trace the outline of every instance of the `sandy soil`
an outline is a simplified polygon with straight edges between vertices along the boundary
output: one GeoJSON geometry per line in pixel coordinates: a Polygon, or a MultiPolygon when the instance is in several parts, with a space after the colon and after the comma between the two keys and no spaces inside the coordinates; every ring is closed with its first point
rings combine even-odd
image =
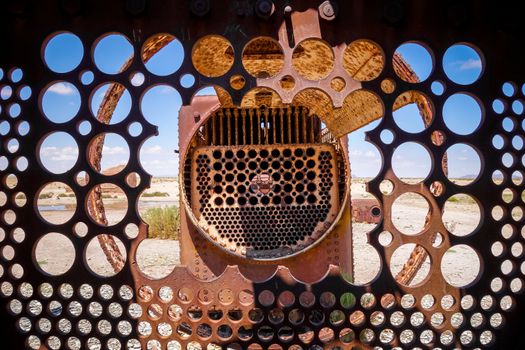
{"type": "MultiPolygon", "coordinates": [[[[443,274],[450,283],[457,286],[465,285],[477,276],[479,268],[479,259],[472,249],[466,246],[457,246],[449,250],[442,262],[432,262],[428,258],[412,283],[418,284],[429,274],[430,264],[440,264],[443,274]]],[[[147,239],[141,243],[137,253],[138,266],[144,273],[153,278],[165,277],[179,262],[179,245],[178,241],[147,239]]],[[[353,223],[355,283],[360,284],[367,283],[376,277],[382,265],[386,266],[374,248],[367,243],[367,235],[375,226],[371,224],[353,223]]],[[[67,237],[56,234],[49,239],[40,241],[36,251],[38,264],[45,271],[52,274],[64,272],[71,265],[75,258],[73,249],[63,249],[70,244],[67,237]]],[[[393,209],[392,219],[399,231],[414,234],[422,230],[428,207],[424,199],[410,195],[398,198],[393,209]]],[[[456,201],[447,204],[446,213],[443,218],[445,226],[455,234],[460,235],[468,234],[477,227],[480,219],[479,210],[475,202],[460,198],[456,201]]],[[[72,215],[76,199],[57,195],[66,191],[63,187],[51,186],[45,190],[54,193],[52,198],[38,200],[42,216],[52,222],[64,220],[72,215]]],[[[139,206],[139,212],[143,212],[152,206],[179,205],[179,191],[176,179],[154,179],[152,187],[144,193],[161,192],[169,195],[161,197],[142,197],[139,206]]],[[[85,261],[94,272],[105,276],[114,274],[95,239],[87,247],[85,261]]],[[[110,224],[118,222],[125,212],[121,207],[124,199],[121,195],[116,198],[108,198],[104,200],[107,207],[107,213],[110,224]]],[[[392,258],[391,269],[393,276],[399,272],[414,247],[410,245],[404,245],[397,250],[392,258]]],[[[352,185],[352,198],[366,198],[371,196],[366,190],[364,183],[356,181],[352,185]]],[[[120,241],[121,248],[124,253],[123,245],[120,241]]]]}

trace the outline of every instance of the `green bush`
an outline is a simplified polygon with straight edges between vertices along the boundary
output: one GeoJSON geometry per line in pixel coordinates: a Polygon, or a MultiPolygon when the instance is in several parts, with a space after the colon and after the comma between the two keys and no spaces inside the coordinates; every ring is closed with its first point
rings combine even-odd
{"type": "Polygon", "coordinates": [[[116,195],[106,194],[102,194],[102,199],[118,199],[118,196],[116,195]]]}
{"type": "Polygon", "coordinates": [[[149,238],[166,239],[171,239],[175,240],[179,238],[180,224],[180,217],[179,208],[175,206],[168,206],[160,208],[149,208],[142,216],[144,220],[149,226],[148,236],[149,238]]]}
{"type": "Polygon", "coordinates": [[[142,195],[144,197],[168,197],[170,193],[164,192],[154,191],[156,192],[147,192],[142,195]]]}
{"type": "Polygon", "coordinates": [[[45,193],[41,193],[39,196],[39,199],[49,199],[53,198],[54,194],[53,192],[49,192],[45,193]]]}

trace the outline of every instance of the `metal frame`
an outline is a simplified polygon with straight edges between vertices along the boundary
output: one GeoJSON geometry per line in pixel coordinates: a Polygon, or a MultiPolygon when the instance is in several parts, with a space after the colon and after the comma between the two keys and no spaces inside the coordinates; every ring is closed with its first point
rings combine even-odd
{"type": "MultiPolygon", "coordinates": [[[[257,342],[261,348],[285,348],[297,343],[306,348],[316,343],[320,346],[401,347],[524,348],[525,342],[519,335],[525,304],[521,294],[512,292],[510,282],[523,279],[521,256],[513,256],[509,248],[497,257],[491,251],[492,244],[499,240],[507,248],[522,241],[523,219],[515,220],[509,214],[514,207],[525,208],[519,196],[509,203],[502,201],[501,192],[506,187],[521,194],[524,185],[512,183],[511,172],[523,170],[519,160],[522,154],[507,141],[524,133],[518,127],[509,132],[501,126],[502,117],[492,109],[492,101],[499,97],[506,107],[505,113],[521,123],[523,116],[509,108],[513,100],[524,97],[521,89],[511,98],[502,94],[502,83],[513,82],[517,88],[525,82],[525,68],[521,61],[524,34],[520,19],[524,5],[508,1],[493,2],[463,1],[448,2],[387,0],[383,1],[339,1],[335,17],[328,10],[319,15],[319,1],[276,2],[267,13],[261,1],[211,2],[206,14],[206,1],[92,1],[72,0],[37,2],[14,0],[1,4],[0,39],[4,46],[0,61],[5,76],[0,82],[13,87],[14,95],[1,103],[0,119],[13,125],[5,138],[16,137],[21,144],[17,154],[10,154],[3,143],[0,152],[8,161],[0,188],[9,198],[0,211],[12,210],[18,219],[12,224],[4,219],[0,227],[7,232],[1,246],[13,246],[15,253],[14,259],[2,258],[3,300],[4,314],[0,331],[5,348],[23,349],[30,334],[45,340],[54,335],[64,347],[70,336],[78,337],[84,347],[89,338],[98,338],[104,346],[112,338],[124,344],[130,338],[139,339],[144,349],[149,340],[156,339],[164,346],[174,337],[184,345],[191,341],[239,344],[240,349],[257,342]],[[203,282],[191,275],[185,267],[178,267],[166,279],[151,281],[138,271],[134,256],[139,242],[146,237],[147,228],[132,208],[120,224],[106,229],[90,219],[82,204],[92,186],[108,182],[124,187],[131,209],[152,178],[140,167],[138,157],[131,157],[127,167],[118,175],[104,176],[88,166],[88,150],[91,139],[100,133],[114,132],[128,139],[131,154],[137,154],[143,141],[157,132],[143,117],[136,102],[124,124],[108,125],[92,120],[93,131],[87,136],[78,135],[77,122],[91,118],[87,101],[93,88],[106,81],[118,82],[127,87],[135,102],[149,86],[162,83],[174,85],[187,106],[199,87],[211,85],[229,87],[231,76],[240,75],[247,81],[241,90],[229,89],[233,102],[238,104],[249,90],[257,86],[270,86],[288,102],[303,88],[318,86],[330,96],[335,107],[340,106],[348,92],[359,87],[338,64],[328,78],[315,84],[295,74],[289,60],[281,73],[294,76],[296,84],[292,92],[281,90],[273,80],[255,79],[246,72],[241,63],[242,48],[253,38],[262,35],[272,37],[282,43],[286,60],[292,56],[292,46],[307,38],[321,38],[333,48],[338,58],[347,43],[364,38],[378,43],[385,53],[385,67],[375,80],[362,83],[362,87],[376,94],[382,102],[385,116],[377,127],[366,135],[377,146],[383,157],[383,166],[379,175],[368,184],[369,190],[382,204],[383,220],[369,235],[370,242],[380,253],[384,264],[379,276],[367,286],[354,286],[342,279],[338,268],[325,266],[306,275],[294,274],[284,267],[271,267],[266,271],[272,278],[260,283],[251,282],[250,272],[241,265],[229,268],[213,281],[203,282]],[[406,287],[397,283],[386,267],[392,252],[399,244],[411,242],[424,247],[435,263],[451,245],[465,244],[475,249],[482,260],[482,275],[476,282],[463,289],[453,288],[442,279],[438,264],[434,264],[429,278],[416,287],[406,287]],[[149,37],[159,33],[172,33],[183,43],[186,56],[179,72],[167,77],[148,75],[148,83],[136,88],[129,85],[129,73],[136,71],[147,72],[139,56],[142,46],[149,37]],[[128,222],[141,226],[136,239],[123,239],[129,259],[115,278],[103,279],[91,273],[80,258],[87,242],[99,234],[122,235],[128,222]],[[72,233],[77,221],[84,221],[90,230],[86,238],[70,235],[78,256],[73,268],[62,276],[46,276],[35,266],[32,255],[35,243],[44,233],[57,231],[72,233]],[[463,238],[445,234],[443,243],[437,250],[431,246],[433,231],[446,232],[440,218],[445,199],[456,193],[468,193],[476,199],[483,213],[480,225],[474,234],[463,238]],[[229,40],[234,50],[234,64],[225,76],[215,78],[203,77],[191,64],[191,50],[197,39],[209,34],[220,34],[229,40]],[[41,187],[50,181],[61,181],[71,186],[80,204],[72,220],[60,227],[42,221],[35,212],[35,199],[41,187]],[[415,88],[431,97],[436,113],[427,130],[415,135],[404,134],[391,118],[394,101],[399,94],[415,88]],[[57,79],[75,82],[83,101],[79,114],[69,123],[57,125],[44,118],[40,107],[41,91],[57,79]],[[482,53],[484,69],[481,79],[469,87],[454,84],[446,76],[439,61],[448,46],[467,41],[482,53]],[[396,147],[408,140],[422,143],[431,153],[434,166],[429,178],[417,185],[404,184],[392,173],[390,159],[396,147]],[[91,60],[92,45],[107,32],[119,32],[131,39],[136,55],[125,72],[112,76],[99,72],[91,60]],[[72,73],[56,74],[47,69],[42,62],[42,44],[56,31],[72,31],[84,42],[84,58],[72,73]],[[39,165],[38,148],[44,136],[59,129],[73,135],[81,151],[73,170],[61,175],[50,174],[39,165]],[[483,120],[479,128],[469,136],[456,135],[448,130],[440,112],[446,98],[452,94],[465,91],[477,97],[483,107],[483,120]],[[432,210],[428,227],[419,236],[407,236],[397,231],[391,220],[391,203],[397,195],[406,192],[420,193],[429,202],[432,210]],[[391,62],[396,48],[408,39],[423,43],[433,51],[435,64],[430,78],[420,83],[408,83],[398,77],[391,62]],[[483,158],[481,177],[468,187],[460,187],[450,182],[440,164],[448,146],[459,142],[471,144],[483,158]],[[174,303],[160,300],[157,292],[163,285],[172,287],[184,312],[193,305],[203,309],[203,317],[193,322],[186,313],[176,322],[169,318],[168,307],[174,303]],[[132,298],[145,310],[136,320],[125,313],[113,320],[109,304],[117,301],[125,310],[131,302],[116,293],[121,285],[130,285],[137,296],[132,298]],[[305,323],[316,336],[307,344],[287,317],[295,307],[306,312],[305,323]],[[46,307],[52,299],[59,301],[63,307],[60,317],[45,310],[38,316],[31,315],[26,305],[32,300],[39,300],[46,307]],[[241,321],[229,320],[225,315],[219,323],[209,319],[206,311],[214,305],[223,309],[224,315],[233,305],[243,310],[241,321]],[[248,311],[257,307],[267,315],[275,308],[284,310],[284,320],[249,322],[248,311]],[[114,288],[114,297],[97,293],[88,301],[82,299],[79,288],[83,283],[107,291],[106,283],[114,288]],[[336,340],[327,345],[322,341],[346,328],[354,330],[356,338],[350,345],[336,340]],[[330,78],[335,74],[345,77],[347,87],[339,93],[330,90],[330,78]],[[175,330],[180,321],[191,324],[194,332],[188,339],[178,337],[175,330]],[[195,329],[202,323],[212,324],[213,336],[204,340],[196,335],[195,329]],[[90,185],[84,188],[73,181],[73,175],[82,170],[89,172],[90,185]],[[240,325],[252,325],[255,335],[249,340],[236,339],[240,325]],[[98,299],[104,310],[104,317],[89,316],[88,303],[98,299]],[[173,336],[158,336],[156,326],[164,320],[173,324],[173,336]],[[28,120],[32,129],[27,136],[16,135],[14,126],[20,120],[28,120]],[[126,187],[125,176],[134,170],[143,179],[137,188],[126,187]],[[86,69],[94,71],[94,82],[87,87],[79,83],[79,73],[86,69]],[[394,235],[393,243],[385,248],[378,242],[378,234],[386,229],[394,235]],[[347,309],[338,303],[340,295],[352,292],[357,304],[347,309]],[[180,85],[180,77],[187,72],[196,76],[196,84],[188,90],[180,85]],[[143,125],[143,133],[133,140],[126,127],[135,120],[143,125]],[[396,137],[390,146],[381,142],[380,132],[387,128],[395,131],[396,137]],[[384,178],[395,183],[392,195],[382,195],[378,186],[384,178]],[[17,102],[23,111],[16,121],[7,115],[8,105],[17,102]],[[43,318],[51,320],[52,330],[47,334],[36,329],[36,321],[43,318]],[[82,317],[71,316],[67,308],[73,300],[83,305],[82,317]],[[432,81],[445,82],[446,92],[439,97],[431,93],[432,81]],[[405,324],[398,328],[388,323],[395,311],[405,315],[405,324]],[[395,94],[384,93],[380,83],[386,78],[395,80],[395,94]],[[45,298],[38,289],[42,283],[51,283],[55,290],[52,298],[45,298]],[[222,324],[232,327],[234,336],[222,339],[215,330],[222,324]],[[504,135],[507,142],[500,151],[489,142],[495,134],[504,135]],[[291,343],[277,334],[286,324],[295,330],[291,343]],[[24,102],[17,95],[18,88],[26,85],[32,89],[32,97],[24,102]],[[335,309],[343,311],[345,320],[339,325],[327,321],[335,309]],[[19,190],[26,194],[29,204],[17,208],[13,198],[19,190]],[[18,66],[24,73],[21,82],[9,82],[9,72],[18,66]],[[92,332],[83,335],[77,326],[80,318],[92,322],[92,332]],[[117,325],[120,320],[129,321],[133,331],[128,335],[119,334],[117,325]],[[457,300],[451,308],[445,310],[439,301],[446,293],[457,300]],[[60,334],[59,319],[71,319],[72,327],[68,334],[60,334]],[[313,307],[300,296],[302,291],[312,291],[318,298],[313,307]],[[442,194],[436,197],[429,189],[434,180],[445,184],[442,194]],[[26,232],[23,242],[16,242],[10,233],[17,226],[26,232]],[[414,339],[410,344],[401,344],[401,330],[413,331],[414,339]],[[435,305],[426,310],[420,301],[430,292],[435,298],[435,305]],[[9,272],[14,263],[24,267],[24,276],[18,279],[9,272]],[[29,167],[24,171],[17,170],[15,164],[19,156],[27,157],[29,167]],[[109,334],[96,327],[102,317],[114,326],[109,334]],[[423,325],[411,324],[409,318],[419,311],[426,317],[423,325]],[[507,174],[501,184],[493,182],[491,176],[497,168],[507,174]],[[444,144],[436,145],[432,141],[433,130],[445,133],[444,144]],[[27,334],[20,330],[20,317],[26,317],[33,326],[27,334]],[[18,186],[10,189],[5,182],[8,173],[18,176],[18,186]],[[144,322],[152,324],[152,336],[138,337],[144,322]],[[443,325],[433,326],[430,321],[437,311],[445,318],[443,325]],[[504,224],[511,224],[515,232],[507,238],[500,234],[504,224]],[[507,152],[514,157],[515,163],[507,168],[501,158],[507,152]],[[490,213],[495,206],[503,208],[504,218],[496,219],[490,213]],[[495,290],[490,284],[497,276],[504,281],[502,290],[495,290]],[[415,295],[416,307],[406,306],[403,295],[415,295]],[[440,344],[440,334],[450,335],[454,335],[451,345],[440,344]],[[502,274],[501,265],[507,259],[513,267],[510,273],[502,274]],[[465,321],[456,329],[450,321],[462,314],[465,321]],[[491,318],[498,314],[505,320],[501,326],[491,324],[491,318]],[[502,310],[501,301],[504,297],[513,303],[509,310],[502,310]],[[71,284],[75,292],[70,296],[67,288],[60,294],[60,285],[71,284]],[[269,328],[275,333],[271,341],[264,340],[269,328]],[[485,320],[479,327],[473,325],[473,317],[485,320]],[[386,319],[381,325],[374,325],[374,320],[382,316],[386,319]],[[468,307],[466,294],[475,300],[473,307],[468,307]],[[19,315],[16,303],[12,299],[18,299],[22,305],[19,315]],[[332,305],[330,295],[322,292],[333,293],[337,302],[332,305]],[[153,289],[153,295],[143,288],[146,283],[153,289]],[[491,331],[493,341],[482,345],[489,335],[491,331]],[[317,322],[322,314],[325,322],[317,322]]],[[[335,241],[325,240],[323,245],[329,258],[340,255],[335,241]]],[[[194,119],[179,120],[188,131],[193,127],[194,119]]],[[[190,134],[180,142],[188,144],[190,134]]]]}

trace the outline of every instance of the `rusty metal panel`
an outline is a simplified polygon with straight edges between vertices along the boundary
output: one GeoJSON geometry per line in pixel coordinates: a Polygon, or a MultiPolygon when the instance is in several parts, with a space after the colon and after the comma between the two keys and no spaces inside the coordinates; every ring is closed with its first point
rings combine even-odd
{"type": "Polygon", "coordinates": [[[306,144],[294,144],[285,146],[200,147],[195,150],[192,157],[192,184],[191,205],[196,215],[196,219],[208,238],[227,251],[252,259],[272,259],[281,258],[303,250],[318,241],[325,233],[337,216],[339,209],[338,176],[336,162],[337,156],[332,145],[306,144]]]}
{"type": "MultiPolygon", "coordinates": [[[[9,126],[2,134],[0,199],[1,257],[0,296],[3,311],[0,332],[5,349],[134,349],[273,348],[476,348],[523,349],[525,344],[520,332],[524,320],[522,232],[523,186],[512,173],[523,173],[522,150],[510,140],[523,138],[523,113],[511,107],[524,99],[525,67],[522,62],[524,33],[521,17],[524,4],[508,1],[492,2],[466,1],[338,1],[337,12],[329,3],[319,7],[320,1],[292,1],[285,3],[262,1],[12,1],[0,3],[0,38],[5,48],[0,56],[1,122],[9,126]],[[265,282],[248,279],[251,267],[238,259],[225,258],[224,274],[204,282],[184,267],[178,267],[165,279],[151,280],[138,271],[135,254],[138,246],[147,236],[148,229],[134,209],[140,195],[150,184],[151,178],[140,165],[138,154],[142,143],[157,131],[142,115],[139,100],[149,87],[162,83],[174,86],[187,106],[199,88],[214,85],[227,91],[196,114],[180,120],[182,155],[209,111],[228,104],[239,106],[251,89],[263,86],[276,92],[260,94],[258,102],[301,105],[325,120],[337,122],[338,136],[379,116],[383,119],[366,137],[380,150],[384,163],[377,177],[368,184],[368,191],[382,203],[383,219],[368,235],[369,243],[378,251],[383,265],[378,276],[365,286],[352,284],[347,273],[336,268],[351,235],[347,226],[318,243],[324,254],[307,252],[289,262],[290,269],[268,264],[265,282]],[[392,118],[396,97],[416,89],[430,96],[436,114],[425,130],[414,135],[403,132],[392,118]],[[430,175],[419,184],[406,184],[392,172],[391,161],[395,149],[407,141],[419,142],[428,149],[434,164],[430,175]],[[70,221],[55,226],[39,217],[36,202],[42,187],[57,180],[69,185],[79,204],[70,221]],[[68,237],[77,256],[71,269],[58,276],[45,274],[34,257],[35,246],[44,235],[58,231],[68,237]],[[250,40],[266,35],[278,42],[282,50],[281,72],[271,77],[252,77],[242,64],[242,52],[250,40]],[[442,56],[455,43],[467,43],[481,53],[483,74],[474,84],[464,86],[449,79],[442,68],[442,56]],[[69,81],[78,88],[82,102],[78,114],[66,123],[50,122],[41,109],[42,93],[55,81],[69,81]],[[38,154],[44,138],[55,130],[70,133],[79,147],[78,161],[64,174],[52,174],[44,168],[38,154]],[[481,261],[480,275],[470,284],[457,288],[443,280],[440,264],[447,249],[461,244],[473,249],[481,261]],[[83,44],[83,54],[77,67],[66,73],[52,72],[43,61],[43,48],[53,34],[65,31],[77,34],[83,44]],[[478,99],[483,114],[479,125],[469,136],[452,132],[441,114],[447,97],[464,92],[478,99]],[[186,55],[179,71],[166,77],[149,73],[143,63],[158,47],[147,40],[158,33],[170,33],[181,40],[186,55]],[[98,69],[91,54],[99,39],[108,32],[122,32],[135,50],[131,60],[117,74],[107,74],[98,69]],[[429,277],[416,286],[407,286],[407,276],[394,277],[388,268],[394,251],[405,243],[417,244],[433,262],[429,277]],[[448,147],[456,143],[469,143],[481,156],[483,169],[473,183],[462,187],[450,179],[442,163],[448,147]],[[471,235],[454,236],[442,222],[445,200],[461,192],[471,196],[482,212],[479,224],[471,235]],[[393,224],[392,206],[398,196],[410,192],[423,196],[431,209],[424,229],[418,235],[406,235],[393,224]],[[96,87],[107,81],[121,84],[129,90],[133,104],[129,117],[122,123],[111,124],[111,102],[93,119],[89,99],[96,87]],[[366,69],[375,78],[361,82],[344,68],[344,49],[360,38],[377,44],[384,56],[384,69],[366,69]],[[397,46],[406,41],[419,41],[431,50],[435,66],[425,81],[408,80],[394,59],[397,46]],[[130,161],[119,174],[102,175],[93,151],[103,146],[97,136],[108,131],[122,136],[130,144],[130,161]],[[231,44],[217,68],[230,67],[224,74],[215,77],[197,69],[190,55],[197,41],[207,35],[222,36],[231,44]],[[121,223],[107,227],[97,193],[104,183],[124,188],[129,209],[121,223]],[[298,68],[292,64],[295,49],[308,38],[329,53],[321,63],[331,62],[334,68],[318,80],[299,74],[310,61],[302,48],[295,53],[302,61],[298,68]],[[108,256],[121,271],[111,277],[98,276],[89,269],[84,255],[88,242],[97,238],[108,249],[108,256]],[[350,104],[343,109],[348,96],[359,91],[367,95],[353,101],[379,104],[380,108],[360,115],[358,106],[350,104]],[[121,237],[128,256],[124,265],[117,260],[111,234],[121,237]],[[145,85],[136,88],[130,84],[130,72],[145,73],[145,85]],[[182,87],[180,77],[190,73],[197,79],[193,87],[182,87]],[[130,136],[128,126],[135,121],[144,129],[138,137],[130,136]],[[137,187],[128,186],[126,176],[135,171],[141,180],[137,187]],[[93,128],[86,136],[79,133],[78,123],[88,120],[93,128]],[[85,85],[80,80],[81,72],[92,71],[95,82],[85,85]],[[379,189],[382,180],[392,181],[394,190],[386,195],[379,189]],[[125,236],[128,223],[141,227],[137,237],[125,236]],[[385,130],[395,131],[393,143],[384,143],[380,135],[385,130]],[[392,235],[392,242],[384,246],[378,238],[385,230],[392,235]],[[432,93],[431,83],[442,82],[444,95],[432,93]],[[86,171],[90,182],[76,182],[76,173],[86,171]],[[85,223],[87,236],[77,235],[76,224],[85,223]],[[505,81],[515,88],[511,95],[501,91],[505,81]],[[496,99],[505,107],[502,113],[492,108],[496,99]],[[23,121],[30,125],[30,133],[19,132],[23,121]],[[21,145],[17,151],[8,147],[13,138],[21,145]],[[505,127],[501,120],[508,116],[515,127],[505,127]],[[19,80],[11,75],[18,67],[24,73],[19,80]],[[22,98],[21,89],[31,88],[30,97],[22,98]],[[492,143],[494,136],[503,139],[501,148],[492,143]],[[434,244],[437,231],[444,237],[439,245],[434,244]],[[502,194],[507,189],[515,194],[510,200],[502,194]],[[16,201],[22,193],[27,199],[26,205],[16,201]],[[19,114],[9,112],[14,105],[20,108],[19,114]],[[27,167],[19,166],[19,159],[27,160],[27,167]],[[309,274],[319,279],[305,283],[309,274]],[[352,119],[344,111],[357,113],[352,119]],[[304,274],[294,273],[302,265],[304,274]],[[243,86],[230,84],[244,80],[243,86]]],[[[199,241],[194,252],[206,256],[220,254],[199,241]]],[[[422,255],[417,251],[405,270],[410,274],[422,255]]],[[[192,174],[181,164],[181,178],[192,174]]],[[[114,98],[123,91],[113,84],[114,98]]]]}
{"type": "Polygon", "coordinates": [[[370,223],[379,223],[381,219],[382,215],[381,209],[377,200],[373,199],[352,199],[352,220],[357,222],[370,223]]]}

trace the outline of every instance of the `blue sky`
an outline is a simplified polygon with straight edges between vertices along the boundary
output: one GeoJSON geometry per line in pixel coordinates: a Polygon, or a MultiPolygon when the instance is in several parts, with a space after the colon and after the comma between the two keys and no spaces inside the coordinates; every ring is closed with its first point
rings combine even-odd
{"type": "MultiPolygon", "coordinates": [[[[140,159],[145,170],[155,176],[175,176],[178,171],[178,155],[173,152],[178,146],[177,118],[181,103],[180,94],[167,84],[149,88],[140,102],[140,108],[146,120],[159,127],[159,136],[148,139],[141,148],[140,159]]],[[[424,79],[430,76],[434,65],[442,64],[449,78],[460,84],[469,84],[476,80],[481,73],[482,62],[477,52],[465,45],[452,46],[445,54],[443,60],[432,56],[421,44],[407,43],[397,49],[419,76],[424,79]]],[[[76,86],[82,84],[79,77],[78,81],[56,83],[50,86],[43,97],[42,105],[43,113],[52,121],[59,124],[67,122],[77,115],[81,102],[76,86]]],[[[450,130],[462,135],[472,133],[481,123],[481,109],[475,99],[467,94],[458,94],[450,97],[444,107],[443,112],[445,121],[450,130]]],[[[70,34],[61,34],[50,41],[44,52],[44,60],[52,70],[59,73],[68,72],[76,67],[84,55],[91,51],[89,47],[84,48],[77,38],[70,34]]],[[[377,148],[364,140],[365,132],[377,126],[377,121],[349,134],[349,151],[352,167],[352,175],[356,177],[374,177],[379,170],[382,161],[377,148]]],[[[66,171],[73,165],[78,153],[74,139],[63,133],[46,137],[41,149],[42,164],[50,170],[57,173],[66,171]]],[[[111,35],[98,42],[92,55],[99,70],[115,75],[133,52],[133,46],[121,35],[111,35]]],[[[394,169],[401,177],[422,177],[428,174],[431,166],[428,153],[422,146],[412,143],[398,147],[394,155],[394,169]]],[[[461,143],[449,149],[450,177],[460,177],[479,173],[479,158],[470,146],[461,143]]],[[[180,68],[183,58],[182,45],[175,39],[145,65],[150,73],[164,76],[171,74],[180,68]]],[[[106,168],[127,162],[130,156],[126,141],[117,135],[107,135],[102,166],[106,168]]],[[[414,133],[425,129],[416,105],[408,105],[395,112],[393,117],[398,126],[407,133],[414,133]]],[[[87,84],[93,89],[90,108],[93,115],[83,117],[82,132],[89,132],[89,125],[97,122],[94,116],[109,85],[94,86],[87,84]]],[[[124,122],[129,115],[132,101],[129,92],[126,91],[115,112],[112,123],[124,122]]],[[[133,84],[148,84],[143,75],[127,71],[133,84]]],[[[185,77],[183,83],[190,87],[193,83],[193,77],[185,77]]],[[[207,87],[200,94],[213,94],[213,89],[207,87]]],[[[446,94],[446,85],[452,82],[444,82],[446,94]]],[[[88,78],[90,74],[85,74],[83,78],[88,78]]],[[[129,83],[128,88],[132,89],[133,85],[129,83]]],[[[0,124],[0,136],[3,129],[0,124]]]]}

